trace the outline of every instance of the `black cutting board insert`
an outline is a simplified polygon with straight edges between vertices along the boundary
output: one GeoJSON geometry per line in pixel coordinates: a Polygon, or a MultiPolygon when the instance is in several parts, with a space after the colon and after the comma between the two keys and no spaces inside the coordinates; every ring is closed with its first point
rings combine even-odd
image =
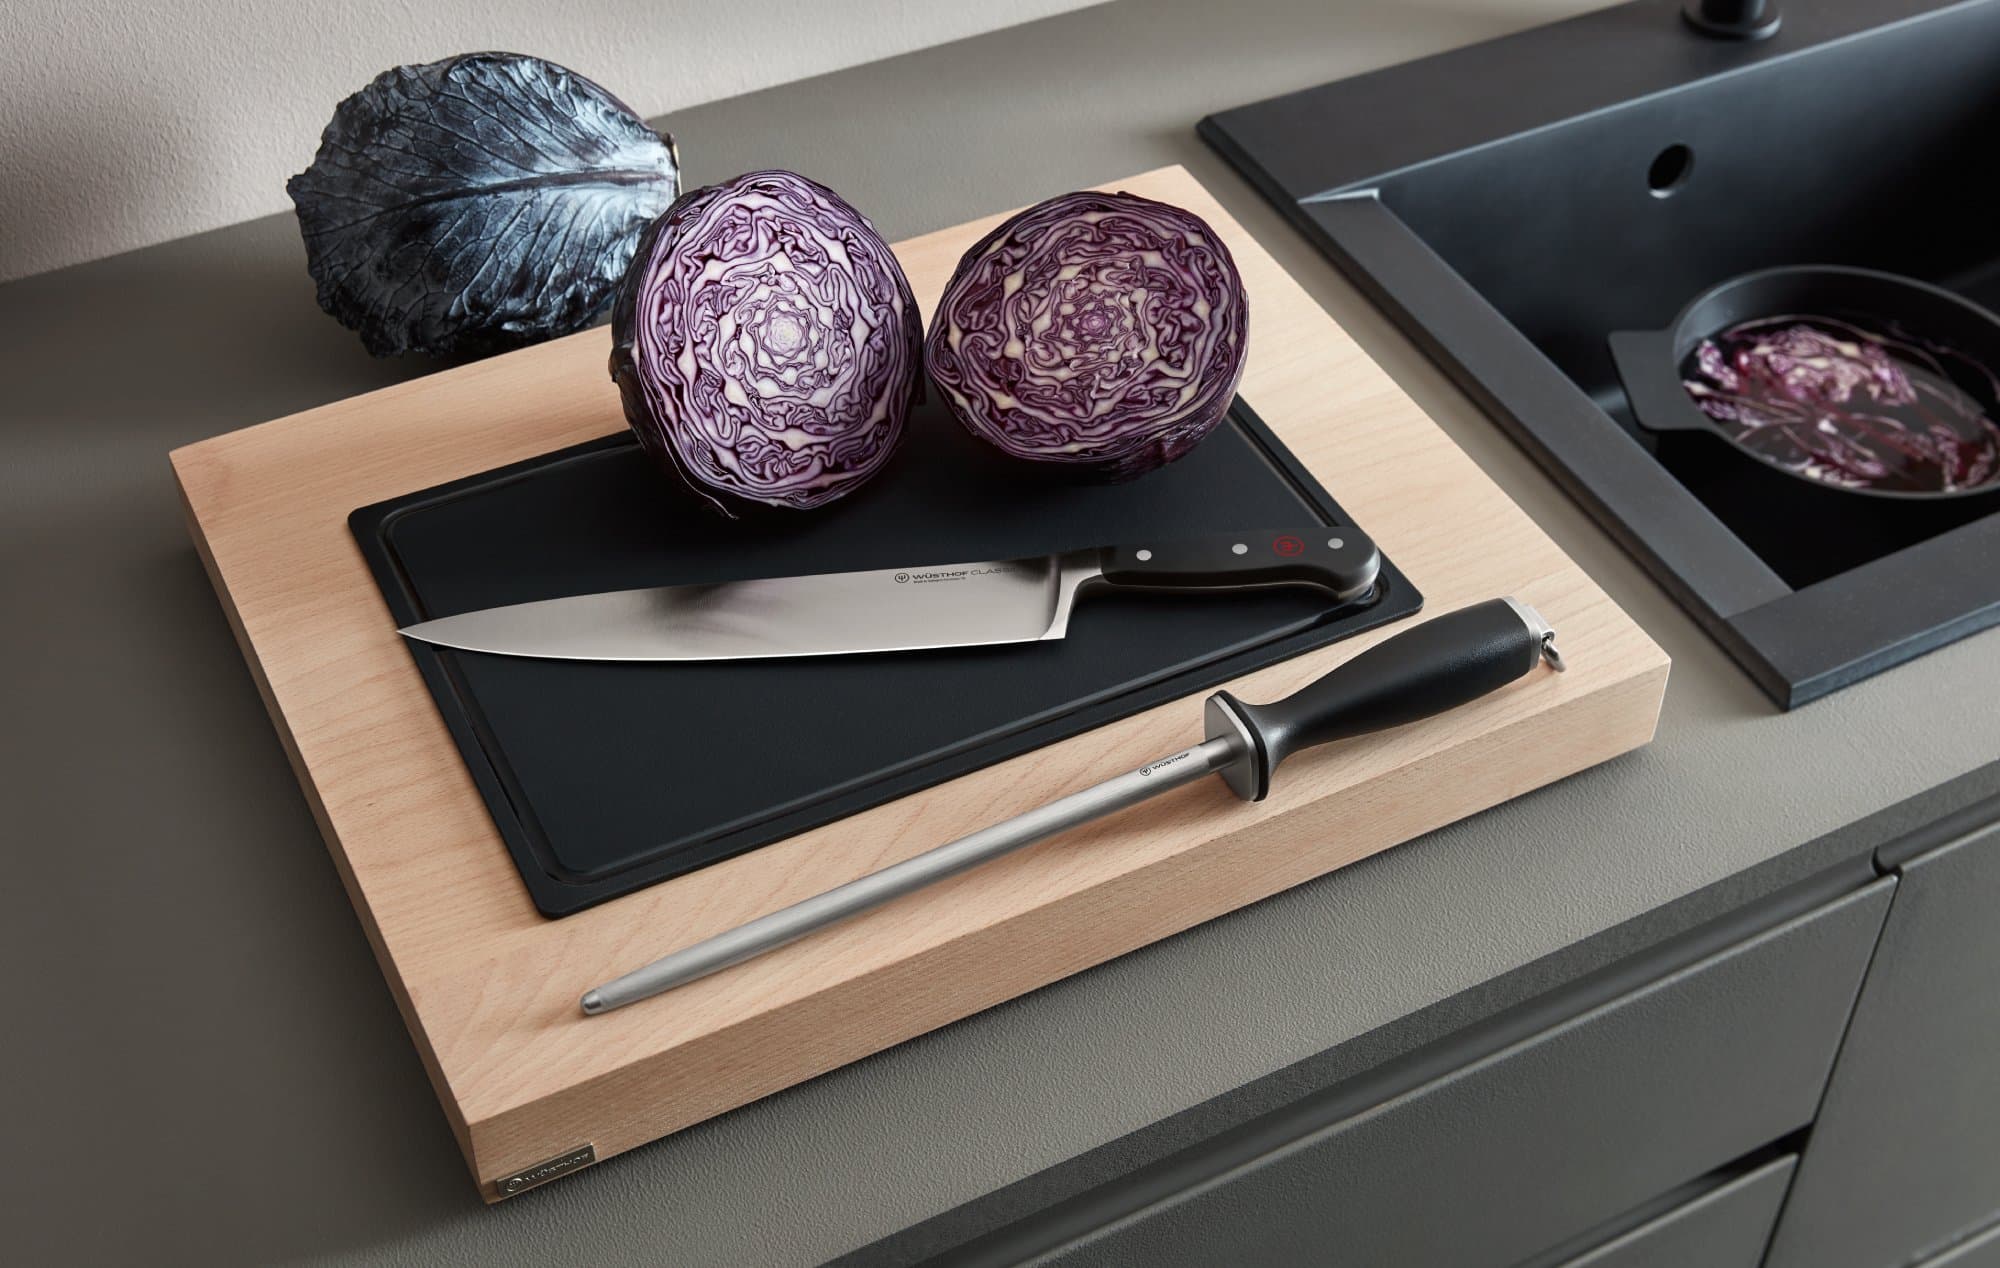
{"type": "MultiPolygon", "coordinates": [[[[539,909],[552,916],[570,913],[1415,612],[1422,599],[1388,561],[1375,601],[1334,611],[1313,591],[1275,590],[1220,596],[1097,593],[1080,602],[1066,640],[1023,645],[815,659],[648,665],[542,661],[409,646],[539,909]]],[[[934,405],[918,411],[894,464],[862,492],[819,512],[731,523],[696,505],[621,434],[355,511],[349,522],[399,625],[512,602],[630,587],[1030,556],[1098,544],[1350,521],[1239,400],[1228,421],[1184,459],[1132,483],[1105,486],[1052,480],[986,449],[934,405]]],[[[1162,752],[1194,737],[1161,735],[1162,752]]]]}

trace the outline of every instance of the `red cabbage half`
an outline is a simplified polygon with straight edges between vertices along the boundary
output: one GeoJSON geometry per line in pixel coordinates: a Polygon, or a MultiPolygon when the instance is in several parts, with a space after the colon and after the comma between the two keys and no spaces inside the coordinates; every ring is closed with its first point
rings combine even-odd
{"type": "Polygon", "coordinates": [[[850,493],[884,467],[901,436],[908,411],[922,393],[921,318],[909,285],[893,254],[865,217],[829,189],[793,172],[760,170],[688,194],[646,230],[613,310],[612,378],[619,384],[629,422],[645,447],[725,516],[760,506],[811,509],[850,493]]]}
{"type": "Polygon", "coordinates": [[[1051,199],[1010,218],[968,251],[942,294],[925,349],[929,372],[963,425],[1014,457],[1090,470],[1116,480],[1137,476],[1181,457],[1220,422],[1232,402],[1245,362],[1247,301],[1229,250],[1203,220],[1184,209],[1124,193],[1076,192],[1051,199]]]}

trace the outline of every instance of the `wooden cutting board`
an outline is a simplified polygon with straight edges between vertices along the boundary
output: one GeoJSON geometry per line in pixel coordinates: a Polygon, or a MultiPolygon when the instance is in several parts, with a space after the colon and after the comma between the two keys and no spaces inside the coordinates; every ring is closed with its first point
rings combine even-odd
{"type": "MultiPolygon", "coordinates": [[[[172,454],[198,548],[483,1194],[492,1201],[728,1110],[1257,900],[1645,743],[1657,724],[1668,657],[1467,458],[1182,168],[1167,168],[1107,186],[1182,205],[1207,218],[1235,253],[1255,314],[1243,398],[1414,581],[1433,615],[1506,593],[1533,603],[1558,629],[1570,672],[1538,674],[1451,715],[1293,759],[1268,802],[1243,804],[1212,779],[975,871],[784,950],[635,1007],[588,1019],[576,1004],[581,990],[671,950],[1144,762],[1201,734],[1201,696],[1191,696],[554,922],[536,913],[346,527],[352,509],[621,429],[602,328],[186,446],[172,454]]],[[[928,312],[963,250],[1002,218],[996,216],[910,240],[895,248],[928,312]]],[[[1229,685],[1252,702],[1282,695],[1403,627],[1393,625],[1268,668],[1229,685]]]]}

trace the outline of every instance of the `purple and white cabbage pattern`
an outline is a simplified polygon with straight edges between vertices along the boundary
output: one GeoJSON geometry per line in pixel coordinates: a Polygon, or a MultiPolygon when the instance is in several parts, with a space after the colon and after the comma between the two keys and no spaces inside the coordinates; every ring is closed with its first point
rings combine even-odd
{"type": "Polygon", "coordinates": [[[1951,350],[1875,332],[1829,317],[1788,315],[1742,323],[1700,343],[1683,372],[1683,385],[1700,409],[1741,447],[1770,463],[1836,487],[1903,492],[1951,492],[1982,487],[2000,479],[2000,431],[1983,406],[1951,376],[1947,361],[1988,389],[1988,400],[2000,400],[2000,385],[1988,369],[1951,350]]]}
{"type": "Polygon", "coordinates": [[[1233,399],[1245,363],[1247,303],[1240,277],[1226,247],[1203,220],[1184,209],[1124,193],[1079,192],[1052,198],[1006,221],[967,252],[943,293],[925,348],[929,372],[957,418],[975,434],[1015,457],[1094,470],[1112,479],[1132,478],[1182,456],[1223,419],[1233,399]]]}
{"type": "Polygon", "coordinates": [[[922,394],[922,327],[917,305],[900,265],[868,220],[831,190],[793,172],[760,170],[683,197],[646,232],[614,308],[612,372],[621,388],[629,421],[643,444],[724,515],[755,506],[809,509],[837,500],[882,470],[901,437],[909,410],[922,394]]]}

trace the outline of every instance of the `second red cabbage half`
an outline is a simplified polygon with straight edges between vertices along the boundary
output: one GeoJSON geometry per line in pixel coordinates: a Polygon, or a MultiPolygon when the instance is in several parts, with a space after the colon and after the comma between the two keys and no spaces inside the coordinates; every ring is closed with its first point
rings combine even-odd
{"type": "Polygon", "coordinates": [[[1232,401],[1245,363],[1247,304],[1241,279],[1226,246],[1203,220],[1184,209],[1125,193],[1076,192],[1050,199],[1007,220],[967,252],[943,293],[924,348],[928,369],[953,412],[970,431],[1015,457],[1090,471],[1111,479],[1130,479],[1182,456],[1222,420],[1232,401]]]}
{"type": "Polygon", "coordinates": [[[758,507],[816,508],[848,494],[883,468],[901,437],[908,412],[922,394],[922,327],[916,300],[896,259],[865,217],[828,188],[789,171],[758,171],[691,193],[674,204],[644,235],[614,305],[612,375],[619,384],[629,422],[647,450],[672,468],[699,496],[727,516],[758,507]]]}

